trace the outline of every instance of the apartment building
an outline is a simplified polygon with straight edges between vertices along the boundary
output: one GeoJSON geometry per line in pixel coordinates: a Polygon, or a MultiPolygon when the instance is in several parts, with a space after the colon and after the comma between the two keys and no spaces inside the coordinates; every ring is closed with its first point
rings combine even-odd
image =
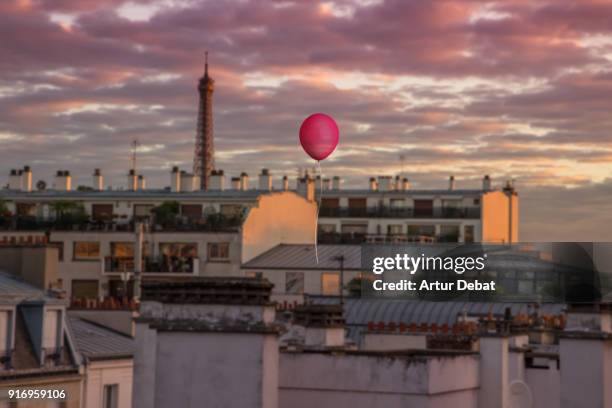
{"type": "Polygon", "coordinates": [[[214,171],[208,191],[200,191],[197,177],[174,168],[171,173],[170,187],[165,189],[145,189],[144,179],[131,170],[127,175],[127,189],[105,189],[102,174],[98,169],[93,174],[91,186],[74,189],[69,171],[58,171],[52,189],[32,190],[31,171],[28,167],[10,174],[8,188],[0,190],[0,244],[26,244],[46,242],[59,248],[59,275],[64,289],[71,298],[131,297],[133,293],[133,274],[138,267],[144,279],[182,279],[194,276],[225,276],[240,275],[240,264],[281,243],[312,244],[315,238],[316,208],[313,197],[303,197],[291,191],[275,191],[271,189],[271,176],[267,170],[262,171],[257,188],[250,188],[248,175],[244,173],[232,180],[231,188],[225,189],[225,176],[222,171],[214,171]],[[143,264],[136,264],[140,257],[143,264]]]}
{"type": "MultiPolygon", "coordinates": [[[[340,178],[324,179],[319,222],[319,241],[323,243],[344,243],[357,244],[365,242],[372,243],[433,242],[462,242],[510,243],[519,241],[519,196],[510,182],[501,189],[493,188],[490,177],[484,176],[481,189],[457,189],[454,177],[450,177],[447,189],[412,189],[406,178],[385,176],[369,179],[369,189],[341,189],[340,178]]],[[[312,181],[307,178],[301,180],[298,186],[312,183],[319,184],[321,180],[312,181]]]]}

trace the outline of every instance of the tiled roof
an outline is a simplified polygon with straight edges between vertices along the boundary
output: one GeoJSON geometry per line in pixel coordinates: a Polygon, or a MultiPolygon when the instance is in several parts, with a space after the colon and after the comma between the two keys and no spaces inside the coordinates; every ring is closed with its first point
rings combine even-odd
{"type": "Polygon", "coordinates": [[[134,351],[134,340],[131,338],[108,328],[87,321],[77,317],[68,316],[68,320],[71,331],[76,344],[77,351],[85,357],[89,359],[96,360],[120,358],[132,358],[134,351]]]}
{"type": "Polygon", "coordinates": [[[336,257],[343,255],[345,257],[344,264],[344,270],[361,270],[361,247],[358,245],[318,245],[318,252],[319,264],[316,263],[315,254],[315,250],[313,245],[290,244],[281,244],[256,257],[250,261],[242,265],[242,269],[315,269],[336,270],[340,268],[340,264],[336,257]]]}
{"type": "MultiPolygon", "coordinates": [[[[451,301],[430,301],[414,299],[357,298],[345,298],[345,320],[350,337],[357,341],[360,337],[360,333],[367,327],[368,322],[403,323],[407,324],[414,323],[419,324],[424,323],[431,324],[435,323],[439,325],[447,324],[451,326],[457,321],[457,317],[465,313],[469,316],[486,316],[490,312],[495,317],[503,317],[506,308],[510,308],[512,315],[524,314],[528,313],[529,302],[477,302],[458,299],[451,301]]],[[[561,303],[540,303],[540,314],[557,315],[561,314],[566,306],[561,303]]],[[[315,304],[338,304],[338,297],[309,296],[310,301],[315,304]]]]}

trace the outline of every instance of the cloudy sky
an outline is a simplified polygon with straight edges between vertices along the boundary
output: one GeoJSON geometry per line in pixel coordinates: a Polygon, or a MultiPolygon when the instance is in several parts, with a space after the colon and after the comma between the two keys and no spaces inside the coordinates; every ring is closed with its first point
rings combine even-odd
{"type": "Polygon", "coordinates": [[[122,186],[130,163],[130,142],[137,138],[141,143],[137,164],[153,186],[168,186],[171,165],[191,169],[197,110],[196,82],[203,71],[203,53],[209,49],[212,75],[216,81],[214,108],[217,167],[231,174],[244,170],[253,175],[266,166],[279,177],[313,165],[298,146],[297,132],[301,119],[318,110],[335,116],[341,128],[341,146],[322,166],[327,175],[341,174],[345,185],[365,186],[369,175],[406,173],[415,187],[443,187],[450,173],[456,176],[459,187],[477,187],[483,175],[489,173],[497,184],[514,178],[521,197],[521,239],[526,240],[612,240],[612,3],[608,0],[440,0],[234,1],[166,0],[153,1],[93,0],[7,0],[0,3],[0,181],[4,185],[9,169],[27,164],[34,168],[34,180],[47,179],[56,169],[70,169],[79,184],[90,184],[92,168],[101,168],[109,183],[122,186]]]}

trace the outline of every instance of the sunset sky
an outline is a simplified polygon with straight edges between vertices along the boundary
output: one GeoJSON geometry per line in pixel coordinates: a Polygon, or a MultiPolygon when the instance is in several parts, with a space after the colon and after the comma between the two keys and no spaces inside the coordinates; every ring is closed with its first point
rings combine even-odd
{"type": "Polygon", "coordinates": [[[88,0],[21,0],[0,2],[0,183],[4,184],[10,168],[31,165],[35,181],[50,178],[57,169],[71,170],[78,184],[90,185],[92,170],[99,167],[113,186],[125,185],[132,139],[136,138],[142,143],[137,163],[153,188],[169,185],[169,168],[174,164],[191,171],[197,112],[196,82],[203,71],[203,51],[210,50],[210,73],[216,82],[214,101],[216,165],[231,176],[245,170],[254,177],[263,166],[279,177],[313,165],[299,147],[297,133],[301,119],[318,110],[335,116],[341,129],[340,147],[322,166],[326,175],[342,175],[345,186],[366,187],[368,176],[401,172],[400,154],[405,156],[404,170],[415,188],[444,187],[450,174],[455,174],[458,187],[478,187],[483,174],[490,174],[496,184],[514,178],[521,198],[521,240],[612,240],[612,2],[608,0],[488,1],[469,0],[249,1],[162,0],[158,1],[88,0]]]}

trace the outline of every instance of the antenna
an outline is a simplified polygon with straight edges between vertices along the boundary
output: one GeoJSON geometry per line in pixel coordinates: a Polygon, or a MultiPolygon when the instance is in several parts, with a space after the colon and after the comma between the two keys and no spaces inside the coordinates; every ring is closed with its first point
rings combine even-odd
{"type": "Polygon", "coordinates": [[[205,75],[209,74],[208,73],[208,50],[206,50],[205,53],[205,75]]]}
{"type": "Polygon", "coordinates": [[[400,175],[403,176],[405,176],[404,168],[405,164],[405,160],[406,158],[405,154],[400,154],[399,157],[401,169],[400,175]]]}
{"type": "Polygon", "coordinates": [[[138,139],[133,139],[132,143],[131,144],[132,149],[131,162],[131,167],[134,172],[135,175],[136,173],[137,155],[137,151],[140,146],[140,141],[139,143],[138,139]]]}

